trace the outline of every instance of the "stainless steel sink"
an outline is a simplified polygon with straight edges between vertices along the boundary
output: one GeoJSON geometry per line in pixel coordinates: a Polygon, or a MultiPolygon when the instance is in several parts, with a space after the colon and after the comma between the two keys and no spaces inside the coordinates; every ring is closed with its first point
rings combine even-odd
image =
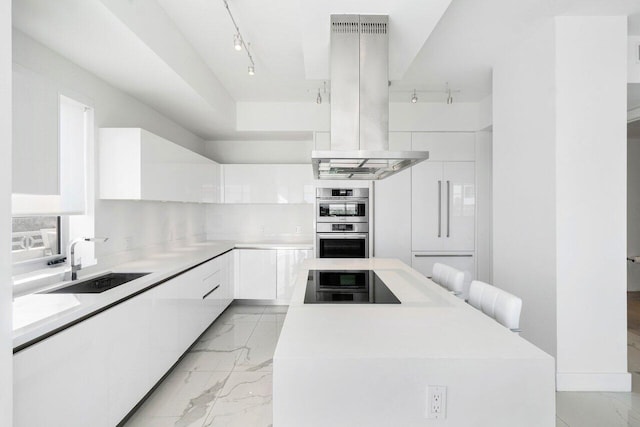
{"type": "Polygon", "coordinates": [[[144,276],[150,273],[109,273],[104,275],[81,281],[71,284],[62,288],[44,293],[63,293],[67,294],[94,293],[100,293],[116,287],[143,276],[144,276]]]}

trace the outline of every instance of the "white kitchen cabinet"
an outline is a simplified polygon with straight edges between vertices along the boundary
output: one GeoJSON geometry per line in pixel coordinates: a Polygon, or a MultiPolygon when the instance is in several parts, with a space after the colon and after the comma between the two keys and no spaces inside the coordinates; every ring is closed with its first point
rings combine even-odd
{"type": "Polygon", "coordinates": [[[237,266],[236,271],[237,277],[236,281],[235,298],[240,299],[268,299],[272,300],[276,299],[277,255],[277,251],[272,249],[235,249],[237,266]]]}
{"type": "Polygon", "coordinates": [[[314,150],[321,151],[327,151],[331,149],[330,136],[330,132],[314,132],[314,150]]]}
{"type": "Polygon", "coordinates": [[[475,161],[475,133],[469,132],[414,132],[411,134],[412,142],[412,149],[419,151],[429,151],[429,161],[475,161]]]}
{"type": "Polygon", "coordinates": [[[226,164],[222,166],[224,178],[224,203],[267,203],[271,204],[304,203],[315,203],[315,198],[312,168],[310,164],[301,165],[297,164],[276,165],[268,164],[226,164]]]}
{"type": "Polygon", "coordinates": [[[306,259],[313,258],[313,250],[285,249],[277,249],[277,262],[276,297],[279,302],[288,304],[290,300],[299,276],[300,264],[306,259]]]}
{"type": "MultiPolygon", "coordinates": [[[[374,256],[378,257],[399,259],[408,265],[411,265],[411,170],[409,169],[374,183],[374,225],[374,256]]],[[[390,132],[390,150],[405,151],[411,151],[411,133],[405,132],[390,132]]]]}
{"type": "Polygon", "coordinates": [[[473,251],[475,244],[475,166],[473,162],[440,162],[426,161],[412,167],[412,209],[411,219],[412,225],[412,251],[473,251]]]}
{"type": "Polygon", "coordinates": [[[229,252],[177,276],[143,293],[89,318],[19,352],[14,355],[14,426],[19,427],[43,426],[78,427],[90,426],[107,427],[117,425],[171,367],[231,301],[233,294],[230,270],[233,266],[232,253],[229,252]],[[219,285],[215,292],[208,292],[219,285]]]}
{"type": "Polygon", "coordinates": [[[204,272],[199,276],[202,284],[200,291],[202,302],[201,306],[202,310],[201,322],[203,330],[211,324],[227,307],[233,301],[233,282],[231,281],[233,265],[233,257],[231,251],[215,259],[207,265],[204,272]]]}
{"type": "Polygon", "coordinates": [[[153,385],[147,366],[153,355],[149,346],[149,328],[151,304],[148,295],[142,294],[50,337],[21,351],[14,355],[14,427],[42,426],[63,427],[86,426],[107,427],[116,425],[148,391],[153,385]]]}
{"type": "Polygon", "coordinates": [[[100,199],[142,200],[206,203],[216,203],[221,201],[221,172],[220,165],[207,158],[140,128],[101,128],[99,134],[100,199]]]}

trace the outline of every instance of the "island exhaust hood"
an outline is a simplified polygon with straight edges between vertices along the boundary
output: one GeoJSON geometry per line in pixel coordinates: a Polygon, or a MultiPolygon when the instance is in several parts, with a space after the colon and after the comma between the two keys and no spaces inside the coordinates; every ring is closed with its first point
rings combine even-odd
{"type": "Polygon", "coordinates": [[[350,179],[373,180],[382,179],[427,159],[430,154],[426,151],[389,151],[388,128],[389,111],[388,68],[388,15],[331,15],[330,71],[331,85],[331,151],[312,151],[312,165],[316,179],[350,179]]]}

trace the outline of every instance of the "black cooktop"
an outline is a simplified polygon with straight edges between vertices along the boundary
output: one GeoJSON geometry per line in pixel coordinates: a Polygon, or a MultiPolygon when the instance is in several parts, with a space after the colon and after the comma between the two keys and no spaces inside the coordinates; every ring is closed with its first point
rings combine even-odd
{"type": "Polygon", "coordinates": [[[325,303],[332,304],[401,304],[397,298],[373,270],[310,270],[309,272],[304,303],[309,304],[325,303]]]}

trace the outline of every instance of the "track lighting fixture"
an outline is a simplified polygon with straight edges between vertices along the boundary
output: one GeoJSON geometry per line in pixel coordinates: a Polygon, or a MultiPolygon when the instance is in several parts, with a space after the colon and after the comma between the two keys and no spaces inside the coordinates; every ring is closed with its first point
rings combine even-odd
{"type": "Polygon", "coordinates": [[[411,98],[411,103],[417,103],[418,99],[417,94],[415,89],[414,88],[413,94],[411,98]]]}
{"type": "Polygon", "coordinates": [[[451,104],[453,103],[452,91],[451,90],[447,81],[446,86],[447,98],[446,103],[450,105],[451,104]]]}
{"type": "MultiPolygon", "coordinates": [[[[330,94],[327,90],[327,83],[325,80],[323,83],[323,88],[322,93],[320,88],[319,87],[317,91],[316,102],[318,105],[322,104],[323,100],[329,100],[330,103],[330,94]]],[[[311,92],[311,90],[308,91],[311,92]]]]}
{"type": "Polygon", "coordinates": [[[255,73],[255,63],[249,49],[250,45],[249,43],[245,43],[245,41],[235,20],[229,7],[227,0],[222,0],[228,13],[235,28],[236,32],[234,36],[234,49],[238,51],[242,50],[244,48],[247,54],[249,60],[248,73],[252,77],[255,73]]]}

